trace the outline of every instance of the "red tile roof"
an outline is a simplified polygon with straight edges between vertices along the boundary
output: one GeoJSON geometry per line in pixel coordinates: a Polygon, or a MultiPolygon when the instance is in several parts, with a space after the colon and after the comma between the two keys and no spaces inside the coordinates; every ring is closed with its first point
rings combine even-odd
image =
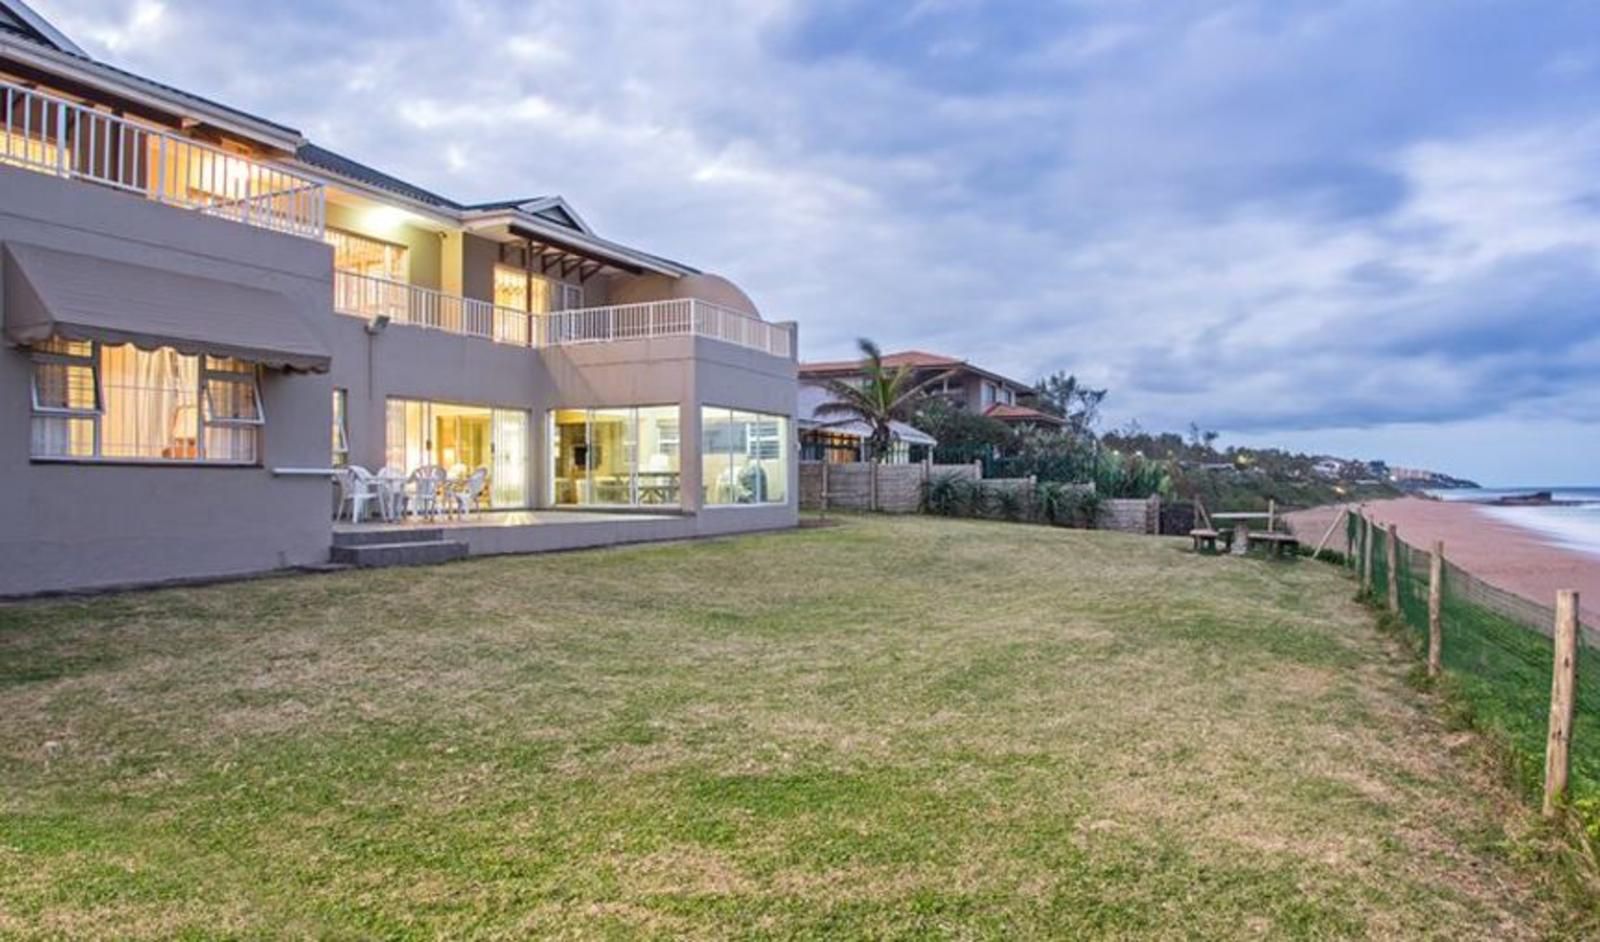
{"type": "MultiPolygon", "coordinates": [[[[882,360],[885,367],[893,369],[905,366],[916,368],[946,368],[966,365],[966,361],[956,358],[915,350],[884,354],[882,360]]],[[[799,369],[800,374],[817,373],[850,372],[862,367],[864,360],[849,360],[847,361],[826,361],[800,364],[799,369]]]]}
{"type": "Polygon", "coordinates": [[[997,403],[984,410],[986,416],[1007,422],[1035,422],[1060,426],[1066,424],[1062,418],[1030,407],[997,403]]]}

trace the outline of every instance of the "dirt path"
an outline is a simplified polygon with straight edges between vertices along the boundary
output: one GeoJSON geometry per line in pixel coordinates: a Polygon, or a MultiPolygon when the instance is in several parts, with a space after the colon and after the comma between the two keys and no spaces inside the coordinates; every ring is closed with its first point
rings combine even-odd
{"type": "MultiPolygon", "coordinates": [[[[1380,524],[1396,524],[1402,540],[1414,546],[1429,547],[1437,540],[1444,541],[1446,558],[1485,581],[1543,605],[1552,605],[1556,590],[1570,588],[1580,590],[1585,621],[1600,622],[1600,560],[1546,542],[1536,534],[1501,521],[1472,504],[1411,498],[1366,503],[1369,515],[1380,524]]],[[[1301,539],[1314,547],[1344,506],[1330,506],[1287,514],[1289,524],[1301,539]]],[[[1336,531],[1328,545],[1343,550],[1343,535],[1336,531]]]]}

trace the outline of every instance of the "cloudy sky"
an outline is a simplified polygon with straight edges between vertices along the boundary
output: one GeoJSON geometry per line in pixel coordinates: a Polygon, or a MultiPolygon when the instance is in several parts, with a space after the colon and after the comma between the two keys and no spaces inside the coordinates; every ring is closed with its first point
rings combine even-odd
{"type": "Polygon", "coordinates": [[[1432,466],[1498,483],[1600,483],[1600,6],[1590,0],[1061,0],[1056,3],[733,0],[270,2],[248,0],[34,0],[35,7],[98,57],[300,128],[319,143],[461,199],[562,193],[602,234],[726,274],[745,286],[770,318],[799,320],[805,358],[847,355],[856,336],[963,356],[1025,381],[1060,368],[1111,388],[1109,423],[1178,430],[1195,421],[1233,443],[1270,443],[1432,466]]]}

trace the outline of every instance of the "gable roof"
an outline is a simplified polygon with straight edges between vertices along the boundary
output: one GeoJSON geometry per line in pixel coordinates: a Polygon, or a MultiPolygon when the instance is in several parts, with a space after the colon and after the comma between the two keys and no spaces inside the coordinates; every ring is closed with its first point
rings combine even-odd
{"type": "Polygon", "coordinates": [[[1058,416],[1025,406],[997,403],[985,409],[984,415],[1005,422],[1033,422],[1061,426],[1065,424],[1065,420],[1058,416]]]}
{"type": "Polygon", "coordinates": [[[10,33],[70,54],[87,57],[85,52],[22,0],[0,0],[0,32],[10,33]]]}

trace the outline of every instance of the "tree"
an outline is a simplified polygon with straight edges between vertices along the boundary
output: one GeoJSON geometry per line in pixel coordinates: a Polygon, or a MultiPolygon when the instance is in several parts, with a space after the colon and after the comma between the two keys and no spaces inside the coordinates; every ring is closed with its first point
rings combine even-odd
{"type": "Polygon", "coordinates": [[[1098,421],[1100,408],[1108,393],[1107,389],[1093,389],[1081,383],[1074,374],[1059,371],[1042,379],[1036,384],[1034,392],[1037,408],[1066,420],[1070,431],[1080,437],[1090,434],[1098,421]]]}
{"type": "Polygon", "coordinates": [[[870,426],[872,430],[867,442],[868,460],[881,463],[890,453],[893,438],[892,421],[909,421],[917,404],[924,396],[928,387],[953,374],[947,371],[918,383],[911,368],[904,365],[892,370],[884,365],[881,350],[872,340],[862,338],[857,341],[863,356],[861,380],[854,382],[838,379],[829,379],[824,386],[833,398],[816,408],[815,413],[819,418],[831,416],[852,418],[870,426]]]}
{"type": "Polygon", "coordinates": [[[937,440],[936,459],[948,463],[967,463],[977,456],[987,457],[1004,452],[1012,447],[1017,437],[1013,429],[999,420],[973,412],[938,396],[925,396],[920,400],[912,424],[937,440]]]}

